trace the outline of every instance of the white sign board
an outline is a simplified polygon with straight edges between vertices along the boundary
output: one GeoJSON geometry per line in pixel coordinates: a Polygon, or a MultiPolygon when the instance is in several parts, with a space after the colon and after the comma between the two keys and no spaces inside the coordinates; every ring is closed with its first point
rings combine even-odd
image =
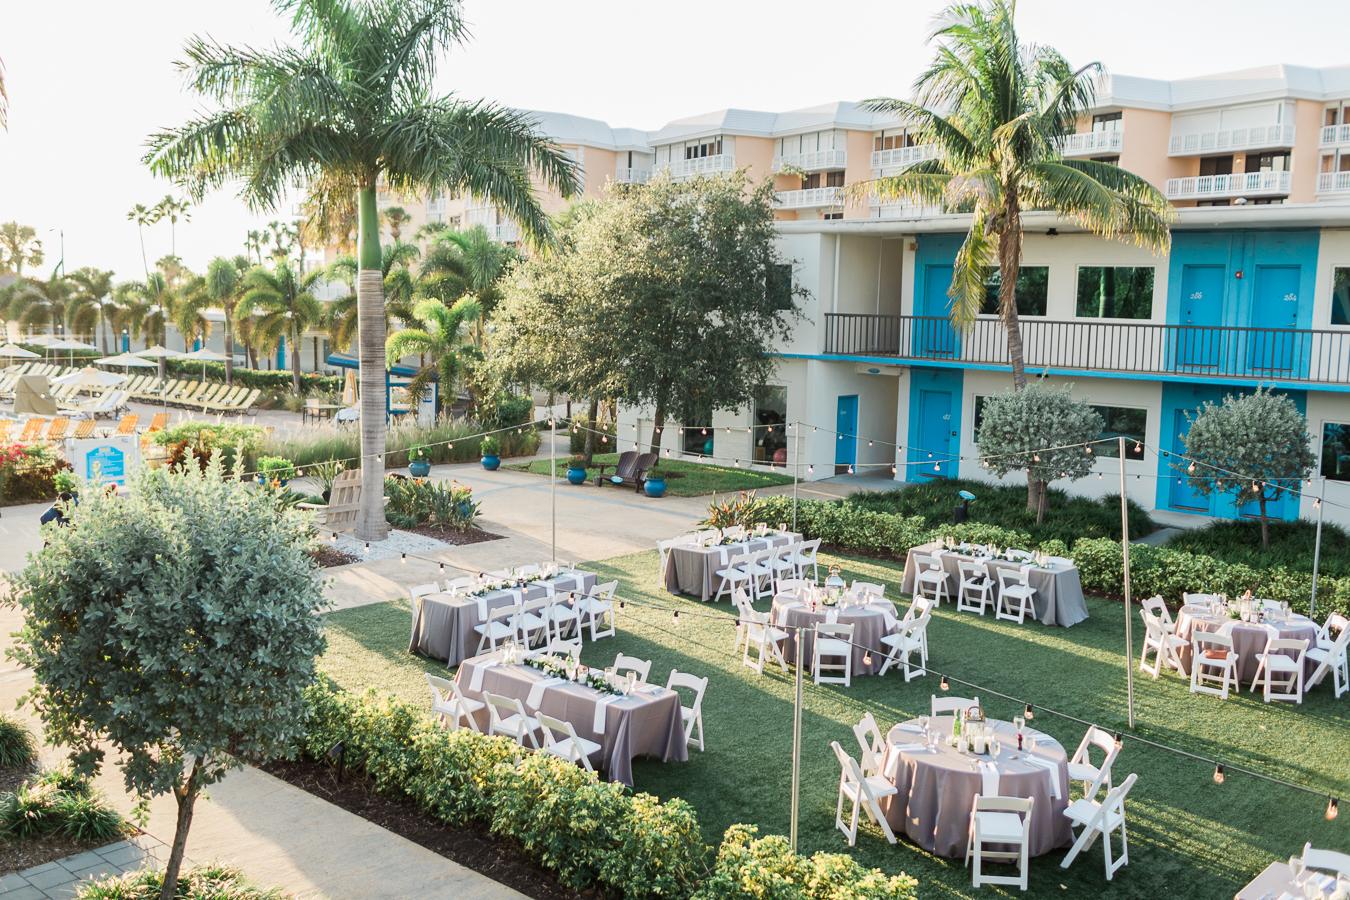
{"type": "Polygon", "coordinates": [[[126,485],[128,477],[138,469],[141,463],[139,438],[134,435],[116,435],[103,438],[69,439],[66,443],[66,453],[75,475],[92,483],[126,485]]]}

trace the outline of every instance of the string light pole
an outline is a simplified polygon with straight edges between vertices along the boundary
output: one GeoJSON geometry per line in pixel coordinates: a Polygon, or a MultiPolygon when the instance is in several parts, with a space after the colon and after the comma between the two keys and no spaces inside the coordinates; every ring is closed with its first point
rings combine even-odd
{"type": "Polygon", "coordinates": [[[800,763],[802,736],[803,676],[804,661],[802,635],[804,629],[799,626],[795,630],[796,652],[794,684],[794,703],[791,778],[790,832],[789,840],[791,851],[796,854],[798,843],[799,799],[800,787],[800,763]]]}
{"type": "MultiPolygon", "coordinates": [[[[1314,499],[1314,506],[1317,512],[1314,552],[1312,572],[1312,581],[1309,614],[1309,619],[1315,619],[1315,606],[1317,594],[1318,576],[1320,565],[1320,555],[1323,527],[1323,504],[1321,496],[1314,499]]],[[[1322,494],[1326,494],[1326,481],[1323,477],[1322,494]]]]}
{"type": "Polygon", "coordinates": [[[1130,555],[1128,502],[1126,494],[1126,438],[1120,435],[1118,443],[1121,517],[1122,531],[1121,545],[1122,549],[1124,607],[1125,617],[1125,656],[1127,680],[1127,716],[1129,728],[1134,729],[1133,649],[1132,638],[1132,610],[1130,572],[1130,555]]]}
{"type": "Polygon", "coordinates": [[[551,561],[556,563],[557,559],[556,546],[556,491],[557,483],[556,460],[556,415],[549,418],[550,432],[550,493],[551,515],[551,561]]]}
{"type": "Polygon", "coordinates": [[[798,485],[800,474],[801,459],[800,454],[800,445],[801,423],[798,421],[793,424],[794,433],[793,438],[794,444],[793,463],[793,489],[792,520],[792,531],[796,533],[797,527],[798,485]]]}

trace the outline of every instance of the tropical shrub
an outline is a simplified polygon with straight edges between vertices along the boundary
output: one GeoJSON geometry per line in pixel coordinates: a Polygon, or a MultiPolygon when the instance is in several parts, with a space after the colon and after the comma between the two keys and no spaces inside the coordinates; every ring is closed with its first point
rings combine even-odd
{"type": "MultiPolygon", "coordinates": [[[[1202,528],[1182,531],[1165,544],[1169,549],[1193,552],[1229,562],[1242,562],[1263,566],[1281,566],[1295,570],[1312,571],[1316,525],[1309,521],[1269,522],[1269,547],[1256,555],[1251,550],[1260,540],[1260,524],[1252,520],[1215,522],[1202,528]]],[[[1322,546],[1319,564],[1321,573],[1336,576],[1350,576],[1350,531],[1326,521],[1322,527],[1322,546]]]]}
{"type": "Polygon", "coordinates": [[[0,767],[9,768],[26,768],[32,766],[36,760],[37,753],[35,739],[29,728],[22,722],[9,714],[0,714],[0,767]]]}
{"type": "Polygon", "coordinates": [[[55,479],[58,473],[70,471],[70,465],[51,448],[45,445],[26,445],[15,444],[0,448],[0,503],[5,505],[41,501],[53,499],[57,494],[55,479]]]}
{"type": "MultiPolygon", "coordinates": [[[[276,889],[264,890],[254,887],[236,870],[218,866],[203,866],[184,872],[178,881],[175,896],[187,898],[208,898],[212,900],[281,900],[285,895],[276,889]]],[[[162,891],[164,870],[144,869],[120,876],[83,884],[76,895],[76,900],[158,900],[162,891]]]]}
{"type": "Polygon", "coordinates": [[[245,469],[253,470],[262,440],[263,429],[251,425],[186,421],[154,433],[155,443],[169,448],[169,466],[178,469],[190,456],[202,471],[211,460],[218,457],[225,472],[233,471],[236,458],[242,454],[245,469]]]}
{"type": "Polygon", "coordinates": [[[534,400],[529,394],[512,394],[501,391],[489,402],[481,399],[476,403],[475,410],[477,420],[484,429],[506,428],[531,423],[534,413],[534,400]]]}
{"type": "Polygon", "coordinates": [[[274,456],[261,456],[257,460],[253,468],[263,479],[267,483],[275,484],[284,481],[288,481],[296,476],[296,468],[292,462],[284,457],[274,456]]]}
{"type": "Polygon", "coordinates": [[[68,769],[59,769],[36,776],[0,800],[0,834],[9,839],[25,841],[56,835],[84,842],[109,842],[127,829],[127,823],[93,787],[89,777],[77,775],[68,769]]]}
{"type": "Polygon", "coordinates": [[[479,451],[481,456],[491,456],[500,454],[501,443],[498,437],[494,435],[489,435],[482,438],[479,445],[479,451]]]}
{"type": "MultiPolygon", "coordinates": [[[[234,366],[232,384],[277,393],[292,394],[292,375],[290,370],[261,370],[234,366]]],[[[301,372],[300,379],[302,396],[309,396],[340,393],[343,387],[343,376],[301,372]]],[[[166,371],[173,377],[188,377],[200,379],[203,369],[203,363],[199,361],[166,360],[166,371]]],[[[205,371],[209,380],[223,383],[225,379],[224,362],[205,362],[205,371]]]]}
{"type": "Polygon", "coordinates": [[[387,477],[385,487],[387,521],[398,528],[407,529],[419,526],[429,526],[462,530],[473,527],[481,505],[473,500],[472,489],[456,482],[441,482],[420,478],[387,477]]]}
{"type": "Polygon", "coordinates": [[[787,841],[780,836],[756,837],[758,830],[754,826],[739,824],[728,828],[718,852],[713,874],[694,896],[698,900],[760,900],[765,897],[780,900],[913,900],[917,895],[917,880],[903,873],[889,877],[876,869],[866,870],[847,854],[819,852],[809,857],[792,853],[787,841]]]}

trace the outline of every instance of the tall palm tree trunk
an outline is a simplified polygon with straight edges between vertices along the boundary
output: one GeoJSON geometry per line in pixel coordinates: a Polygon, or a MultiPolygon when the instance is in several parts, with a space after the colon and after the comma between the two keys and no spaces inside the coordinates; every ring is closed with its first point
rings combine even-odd
{"type": "MultiPolygon", "coordinates": [[[[1021,260],[1021,238],[1020,209],[1010,190],[1010,197],[1005,208],[1005,217],[999,236],[999,262],[1000,276],[999,309],[1007,335],[1008,350],[1015,392],[1025,388],[1024,349],[1016,301],[1016,286],[1021,260]]],[[[1038,523],[1043,519],[1045,504],[1045,484],[1034,469],[1028,468],[1027,473],[1027,511],[1036,513],[1038,523]]]]}
{"type": "Polygon", "coordinates": [[[223,342],[226,359],[224,363],[226,384],[231,387],[234,367],[234,342],[232,313],[228,307],[225,310],[223,342]]]}
{"type": "Polygon", "coordinates": [[[388,530],[384,515],[384,457],[387,425],[384,297],[375,178],[371,176],[359,191],[359,232],[357,293],[361,452],[361,498],[355,537],[365,541],[386,539],[388,530]]]}
{"type": "Polygon", "coordinates": [[[296,319],[292,315],[290,332],[291,342],[291,357],[289,361],[292,375],[292,383],[294,395],[299,396],[301,392],[300,373],[300,333],[296,319]]]}

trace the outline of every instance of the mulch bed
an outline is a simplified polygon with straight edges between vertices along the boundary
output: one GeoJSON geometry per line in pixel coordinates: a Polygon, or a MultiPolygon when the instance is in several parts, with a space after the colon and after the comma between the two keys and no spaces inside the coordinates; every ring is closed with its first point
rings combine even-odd
{"type": "Polygon", "coordinates": [[[264,767],[265,771],[320,798],[530,897],[546,900],[598,895],[576,893],[558,885],[551,874],[533,863],[511,844],[478,831],[459,829],[437,821],[417,808],[412,802],[378,793],[364,776],[349,772],[340,781],[333,767],[303,759],[277,761],[264,767]]]}
{"type": "Polygon", "coordinates": [[[325,568],[351,564],[359,561],[357,557],[326,545],[321,544],[308,552],[310,556],[317,562],[319,566],[325,568]]]}
{"type": "Polygon", "coordinates": [[[424,524],[406,529],[400,529],[435,539],[453,545],[464,545],[501,539],[502,536],[474,527],[467,529],[456,529],[424,524]]]}

